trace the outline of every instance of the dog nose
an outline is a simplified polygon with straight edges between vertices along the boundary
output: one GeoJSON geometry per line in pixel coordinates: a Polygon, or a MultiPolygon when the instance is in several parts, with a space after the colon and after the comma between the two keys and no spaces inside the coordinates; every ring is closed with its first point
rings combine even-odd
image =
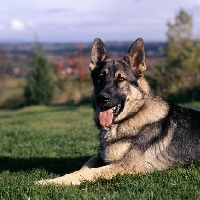
{"type": "Polygon", "coordinates": [[[100,93],[97,98],[98,103],[102,104],[102,105],[106,104],[109,100],[110,99],[109,95],[104,93],[100,93]]]}

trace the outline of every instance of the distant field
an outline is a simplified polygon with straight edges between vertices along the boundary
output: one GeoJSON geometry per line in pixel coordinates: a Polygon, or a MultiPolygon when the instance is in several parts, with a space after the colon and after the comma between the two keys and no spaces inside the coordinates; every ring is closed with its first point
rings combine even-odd
{"type": "MultiPolygon", "coordinates": [[[[0,110],[0,200],[38,200],[99,199],[149,199],[162,200],[187,199],[196,200],[200,199],[200,166],[197,162],[183,167],[177,166],[169,170],[143,175],[134,175],[118,176],[110,180],[106,180],[100,179],[93,183],[86,182],[79,186],[40,186],[34,185],[34,181],[46,178],[53,178],[71,172],[80,168],[89,157],[97,154],[98,144],[98,131],[92,120],[93,116],[91,105],[83,106],[57,106],[47,107],[43,106],[27,107],[19,110],[11,111],[0,110]]],[[[200,109],[200,103],[194,102],[189,105],[200,109]]]]}
{"type": "MultiPolygon", "coordinates": [[[[61,91],[56,83],[54,83],[53,98],[51,104],[63,104],[68,102],[76,104],[80,103],[82,101],[86,101],[91,98],[92,91],[93,87],[92,85],[92,81],[87,81],[83,83],[80,83],[76,75],[69,75],[63,85],[63,89],[61,91]]],[[[24,88],[26,84],[26,78],[9,78],[2,82],[0,82],[0,108],[14,108],[18,107],[19,104],[23,104],[24,100],[23,94],[24,92],[24,88]]]]}
{"type": "Polygon", "coordinates": [[[11,78],[13,79],[8,79],[1,83],[2,86],[2,84],[4,85],[3,89],[4,87],[2,94],[0,96],[0,100],[4,100],[11,97],[15,95],[18,95],[23,93],[23,89],[26,83],[26,82],[25,78],[11,78]]]}

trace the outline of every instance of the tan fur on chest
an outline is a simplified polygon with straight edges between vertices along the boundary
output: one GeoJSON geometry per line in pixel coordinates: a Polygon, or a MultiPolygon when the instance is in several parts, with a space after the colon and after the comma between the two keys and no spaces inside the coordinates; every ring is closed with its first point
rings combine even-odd
{"type": "Polygon", "coordinates": [[[117,126],[115,125],[108,129],[103,131],[101,134],[101,148],[100,153],[104,161],[109,163],[121,160],[124,156],[129,150],[131,145],[131,141],[129,140],[121,140],[121,137],[117,131],[117,126]]]}
{"type": "Polygon", "coordinates": [[[122,159],[126,154],[128,152],[131,145],[130,141],[123,141],[125,142],[119,141],[121,142],[115,142],[117,143],[110,144],[106,146],[102,149],[102,154],[103,154],[102,156],[104,160],[105,161],[109,163],[112,162],[118,161],[122,159]]]}

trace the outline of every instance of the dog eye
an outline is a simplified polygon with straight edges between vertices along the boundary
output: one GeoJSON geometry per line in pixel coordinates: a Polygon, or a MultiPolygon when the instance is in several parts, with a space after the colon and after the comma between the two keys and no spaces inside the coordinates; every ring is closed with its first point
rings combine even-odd
{"type": "Polygon", "coordinates": [[[104,81],[106,76],[105,73],[103,73],[99,75],[98,80],[100,81],[104,81]]]}

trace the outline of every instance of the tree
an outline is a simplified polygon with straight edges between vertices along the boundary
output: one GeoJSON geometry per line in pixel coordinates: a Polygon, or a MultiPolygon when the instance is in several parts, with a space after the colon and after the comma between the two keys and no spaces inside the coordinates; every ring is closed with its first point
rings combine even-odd
{"type": "Polygon", "coordinates": [[[151,78],[151,82],[154,82],[153,86],[156,91],[159,95],[163,95],[166,97],[173,96],[178,93],[182,94],[187,92],[185,91],[190,91],[190,94],[185,94],[190,100],[196,98],[197,94],[196,94],[200,84],[200,50],[199,41],[193,41],[192,24],[192,17],[185,11],[182,8],[175,17],[175,23],[168,22],[167,26],[168,26],[167,36],[168,40],[168,48],[162,51],[163,55],[167,58],[167,62],[158,64],[153,71],[153,75],[151,78]],[[153,76],[157,79],[152,78],[153,76]]]}
{"type": "Polygon", "coordinates": [[[29,73],[27,79],[27,84],[24,89],[24,94],[26,99],[27,105],[49,105],[53,95],[53,74],[52,67],[50,63],[45,57],[42,51],[38,45],[36,45],[33,50],[33,55],[30,64],[32,68],[29,73]]]}

